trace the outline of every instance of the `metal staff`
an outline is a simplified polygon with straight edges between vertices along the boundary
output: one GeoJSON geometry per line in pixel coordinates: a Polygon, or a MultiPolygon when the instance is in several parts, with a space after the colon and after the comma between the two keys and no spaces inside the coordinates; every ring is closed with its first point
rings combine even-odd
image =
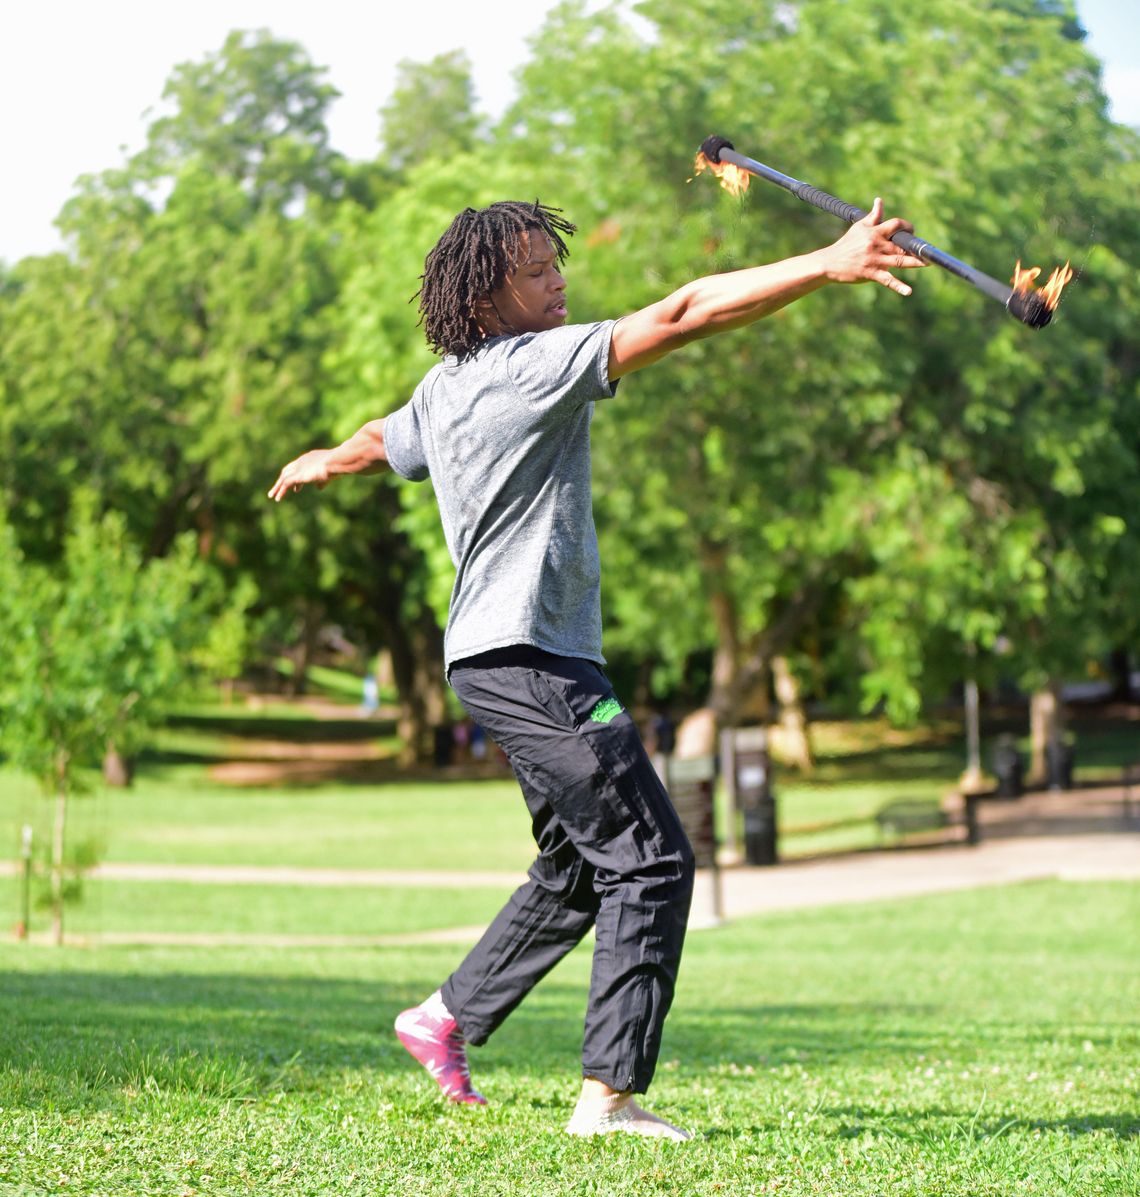
{"type": "MultiPolygon", "coordinates": [[[[1055,272],[1048,285],[1040,290],[1029,289],[1038,271],[1017,272],[1019,282],[1024,281],[1024,286],[1004,283],[955,258],[915,235],[899,230],[890,239],[912,255],[939,266],[969,283],[1003,305],[1012,316],[1032,328],[1042,328],[1050,322],[1061,288],[1073,275],[1067,267],[1055,272]]],[[[699,151],[712,166],[729,163],[750,174],[781,186],[802,200],[849,223],[854,223],[864,218],[868,213],[810,185],[736,152],[731,142],[712,134],[702,144],[699,151]]]]}

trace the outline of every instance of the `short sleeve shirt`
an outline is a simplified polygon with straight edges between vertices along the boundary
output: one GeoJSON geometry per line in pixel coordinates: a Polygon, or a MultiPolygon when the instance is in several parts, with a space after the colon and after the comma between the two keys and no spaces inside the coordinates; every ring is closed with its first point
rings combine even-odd
{"type": "Polygon", "coordinates": [[[497,648],[523,643],[562,655],[582,657],[601,663],[600,566],[592,509],[589,433],[595,402],[615,394],[607,371],[613,321],[491,339],[466,361],[447,358],[428,373],[407,404],[386,418],[385,441],[389,464],[403,478],[433,482],[448,548],[456,570],[445,640],[446,664],[497,648]]]}

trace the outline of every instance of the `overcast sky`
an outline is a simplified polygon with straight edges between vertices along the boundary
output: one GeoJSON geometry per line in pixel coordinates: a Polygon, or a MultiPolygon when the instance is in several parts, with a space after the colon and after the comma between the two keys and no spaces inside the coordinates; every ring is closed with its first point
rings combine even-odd
{"type": "MultiPolygon", "coordinates": [[[[53,222],[78,176],[121,165],[124,147],[133,152],[143,145],[147,109],[157,105],[173,66],[218,51],[232,28],[268,28],[276,36],[300,42],[343,96],[331,109],[328,122],[333,146],[353,159],[370,158],[377,150],[378,110],[393,88],[397,62],[409,58],[421,61],[460,47],[471,56],[481,109],[498,115],[512,95],[512,72],[527,56],[527,39],[537,31],[554,0],[429,0],[398,6],[373,0],[199,0],[189,4],[138,0],[0,0],[0,241],[0,258],[10,262],[61,247],[53,222]]],[[[1115,120],[1140,126],[1140,26],[1134,0],[1076,0],[1092,51],[1105,62],[1105,81],[1115,120]]]]}

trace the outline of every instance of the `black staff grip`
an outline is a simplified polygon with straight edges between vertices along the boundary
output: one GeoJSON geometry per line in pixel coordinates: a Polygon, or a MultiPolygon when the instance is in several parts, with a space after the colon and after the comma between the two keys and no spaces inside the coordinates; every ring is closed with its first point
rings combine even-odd
{"type": "Polygon", "coordinates": [[[866,216],[867,212],[841,200],[832,195],[805,183],[800,183],[794,190],[794,194],[802,200],[832,214],[849,223],[855,223],[866,216]]]}
{"type": "Polygon", "coordinates": [[[890,238],[892,242],[913,256],[930,260],[928,251],[934,248],[925,240],[905,231],[901,230],[890,238]]]}
{"type": "MultiPolygon", "coordinates": [[[[857,223],[868,215],[867,211],[861,209],[810,185],[801,183],[794,190],[794,194],[802,200],[830,213],[851,224],[857,223]]],[[[901,229],[891,237],[891,241],[911,255],[931,261],[930,253],[934,248],[926,241],[901,229]]]]}

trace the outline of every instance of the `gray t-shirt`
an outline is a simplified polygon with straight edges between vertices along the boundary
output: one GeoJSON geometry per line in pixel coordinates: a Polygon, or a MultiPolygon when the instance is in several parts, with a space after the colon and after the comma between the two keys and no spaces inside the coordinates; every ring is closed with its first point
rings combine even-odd
{"type": "Polygon", "coordinates": [[[428,373],[407,404],[386,418],[385,441],[389,464],[402,478],[433,481],[449,552],[456,568],[444,648],[446,663],[509,645],[524,644],[601,663],[600,567],[592,509],[589,432],[594,400],[613,396],[616,386],[607,377],[613,321],[491,339],[467,362],[448,357],[428,373]]]}

